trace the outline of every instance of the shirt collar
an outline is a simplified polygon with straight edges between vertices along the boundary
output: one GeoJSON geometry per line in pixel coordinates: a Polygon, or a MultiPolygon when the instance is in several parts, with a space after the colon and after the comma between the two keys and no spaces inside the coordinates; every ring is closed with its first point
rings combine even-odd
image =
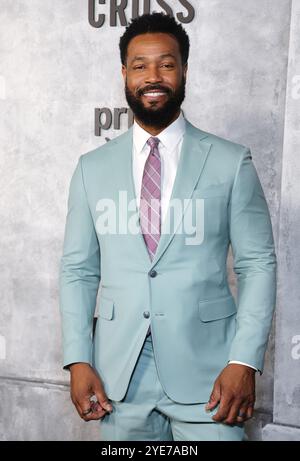
{"type": "MultiPolygon", "coordinates": [[[[162,145],[170,152],[174,150],[176,146],[185,132],[185,119],[183,115],[182,110],[180,110],[180,113],[176,120],[175,120],[157,135],[160,140],[162,145]]],[[[134,120],[133,127],[133,142],[137,153],[141,153],[145,145],[151,134],[145,130],[134,120]]]]}

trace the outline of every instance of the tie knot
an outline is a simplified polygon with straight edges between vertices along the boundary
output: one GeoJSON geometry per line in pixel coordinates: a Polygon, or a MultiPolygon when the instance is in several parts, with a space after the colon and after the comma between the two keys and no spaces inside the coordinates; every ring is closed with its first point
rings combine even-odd
{"type": "Polygon", "coordinates": [[[153,148],[157,147],[160,141],[159,138],[155,137],[151,137],[147,140],[147,144],[152,148],[153,148]]]}

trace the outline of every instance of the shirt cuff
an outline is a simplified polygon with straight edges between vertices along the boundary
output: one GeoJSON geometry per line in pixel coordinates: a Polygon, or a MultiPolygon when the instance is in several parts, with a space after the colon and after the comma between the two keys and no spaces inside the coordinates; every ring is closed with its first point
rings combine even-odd
{"type": "Polygon", "coordinates": [[[260,371],[255,367],[253,367],[253,366],[246,363],[239,361],[231,360],[227,363],[234,363],[244,365],[249,367],[255,370],[256,371],[260,371]]]}

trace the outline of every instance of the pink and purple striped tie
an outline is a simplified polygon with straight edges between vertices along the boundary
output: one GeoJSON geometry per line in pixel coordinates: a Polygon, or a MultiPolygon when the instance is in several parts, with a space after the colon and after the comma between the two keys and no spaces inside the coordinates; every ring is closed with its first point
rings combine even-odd
{"type": "Polygon", "coordinates": [[[151,262],[155,254],[161,234],[161,162],[159,150],[158,151],[159,138],[151,137],[147,140],[147,144],[150,145],[150,152],[145,164],[142,181],[140,203],[140,223],[143,235],[149,254],[151,262]]]}
{"type": "MultiPolygon", "coordinates": [[[[145,164],[142,181],[140,203],[140,224],[151,262],[155,254],[158,244],[161,232],[161,165],[160,154],[158,149],[159,139],[155,137],[151,137],[147,140],[147,144],[150,145],[150,152],[145,164]]],[[[151,333],[150,325],[147,332],[147,338],[151,333]]]]}

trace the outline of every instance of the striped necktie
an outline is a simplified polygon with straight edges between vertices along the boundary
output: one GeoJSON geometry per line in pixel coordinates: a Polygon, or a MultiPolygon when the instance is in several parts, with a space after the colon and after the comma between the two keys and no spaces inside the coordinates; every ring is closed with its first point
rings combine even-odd
{"type": "Polygon", "coordinates": [[[159,138],[151,137],[147,141],[147,143],[150,147],[150,152],[146,161],[143,174],[141,190],[140,205],[140,223],[143,235],[151,261],[155,254],[161,234],[161,162],[159,150],[158,151],[159,138]]]}
{"type": "MultiPolygon", "coordinates": [[[[151,262],[153,258],[158,245],[161,231],[161,162],[159,150],[158,151],[159,138],[151,137],[147,141],[147,143],[150,147],[150,152],[146,161],[143,174],[141,190],[140,205],[140,224],[151,262]]],[[[147,332],[148,337],[151,333],[150,325],[147,332]]]]}

